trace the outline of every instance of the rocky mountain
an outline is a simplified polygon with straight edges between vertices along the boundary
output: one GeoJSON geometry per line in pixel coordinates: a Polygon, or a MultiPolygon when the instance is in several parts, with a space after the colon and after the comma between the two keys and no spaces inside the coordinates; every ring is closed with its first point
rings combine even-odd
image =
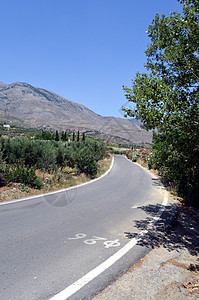
{"type": "Polygon", "coordinates": [[[79,130],[88,134],[114,142],[115,141],[122,144],[129,144],[146,145],[151,143],[152,133],[141,129],[140,126],[127,119],[111,117],[104,117],[99,115],[82,105],[68,100],[48,90],[31,86],[30,84],[18,82],[10,84],[7,84],[0,82],[0,121],[15,125],[19,125],[29,127],[41,128],[51,130],[79,130]]]}

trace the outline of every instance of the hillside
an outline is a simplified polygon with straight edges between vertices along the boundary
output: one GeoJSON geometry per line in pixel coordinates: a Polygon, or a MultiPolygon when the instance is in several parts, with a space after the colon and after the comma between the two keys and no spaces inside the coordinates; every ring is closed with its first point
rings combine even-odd
{"type": "Polygon", "coordinates": [[[139,125],[135,124],[127,119],[111,117],[104,117],[95,113],[83,105],[67,100],[60,96],[50,91],[40,88],[33,87],[30,84],[18,82],[11,84],[7,84],[0,82],[0,118],[1,122],[7,122],[15,125],[19,125],[29,127],[41,128],[51,130],[78,130],[86,132],[91,135],[111,141],[123,144],[128,144],[147,145],[151,143],[152,133],[141,129],[139,125]]]}

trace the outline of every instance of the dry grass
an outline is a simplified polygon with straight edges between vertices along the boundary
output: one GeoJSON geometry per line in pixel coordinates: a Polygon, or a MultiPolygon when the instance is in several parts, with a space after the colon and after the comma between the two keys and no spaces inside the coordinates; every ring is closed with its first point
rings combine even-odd
{"type": "Polygon", "coordinates": [[[131,149],[129,148],[122,147],[124,148],[116,147],[109,147],[115,150],[116,151],[127,151],[131,149]]]}
{"type": "MultiPolygon", "coordinates": [[[[167,185],[169,186],[165,186],[165,188],[169,194],[170,197],[174,199],[179,201],[179,203],[183,202],[183,198],[179,197],[177,194],[176,188],[175,186],[167,185]]],[[[161,180],[161,176],[159,174],[158,170],[153,169],[149,169],[147,163],[143,162],[139,157],[138,160],[135,162],[139,164],[147,170],[154,175],[159,179],[161,180]]]]}
{"type": "MultiPolygon", "coordinates": [[[[66,168],[60,169],[54,174],[47,173],[43,174],[40,169],[36,171],[36,175],[43,179],[43,185],[41,189],[35,189],[24,185],[19,183],[13,183],[6,186],[0,188],[0,202],[8,201],[27,197],[35,195],[42,194],[66,188],[84,183],[92,180],[90,177],[83,173],[81,174],[77,174],[76,170],[72,169],[68,167],[64,167],[66,168]]],[[[95,178],[98,178],[106,172],[110,167],[112,159],[106,159],[100,161],[101,168],[100,166],[98,173],[95,178]]]]}

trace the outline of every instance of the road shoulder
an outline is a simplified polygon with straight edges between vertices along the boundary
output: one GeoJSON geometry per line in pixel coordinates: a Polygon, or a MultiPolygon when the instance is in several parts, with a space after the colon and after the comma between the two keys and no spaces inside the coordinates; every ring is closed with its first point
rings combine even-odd
{"type": "Polygon", "coordinates": [[[127,273],[123,275],[111,285],[109,286],[92,299],[98,300],[109,299],[127,300],[134,299],[167,299],[172,300],[180,298],[181,299],[199,299],[199,232],[198,215],[195,217],[182,207],[181,207],[178,221],[173,226],[166,234],[157,234],[159,238],[158,245],[150,252],[138,263],[131,268],[127,273]]]}

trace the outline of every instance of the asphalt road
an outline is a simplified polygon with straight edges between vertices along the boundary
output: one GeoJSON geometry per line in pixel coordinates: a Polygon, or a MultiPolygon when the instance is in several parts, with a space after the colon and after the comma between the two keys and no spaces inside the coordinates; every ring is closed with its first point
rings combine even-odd
{"type": "MultiPolygon", "coordinates": [[[[57,294],[69,287],[70,293],[69,299],[90,299],[113,281],[146,254],[148,248],[136,245],[124,253],[116,262],[105,268],[103,272],[96,275],[90,274],[92,280],[86,284],[81,285],[78,290],[73,291],[74,283],[80,279],[98,266],[103,265],[119,251],[120,254],[129,244],[128,232],[138,233],[141,229],[136,227],[136,221],[147,219],[147,214],[143,208],[149,205],[155,205],[163,202],[163,195],[157,187],[157,180],[141,167],[128,161],[125,157],[115,156],[114,164],[109,174],[94,182],[66,191],[24,201],[0,206],[0,300],[17,299],[29,300],[36,299],[51,299],[57,294]]],[[[66,297],[59,294],[56,299],[66,299],[66,297]]]]}

